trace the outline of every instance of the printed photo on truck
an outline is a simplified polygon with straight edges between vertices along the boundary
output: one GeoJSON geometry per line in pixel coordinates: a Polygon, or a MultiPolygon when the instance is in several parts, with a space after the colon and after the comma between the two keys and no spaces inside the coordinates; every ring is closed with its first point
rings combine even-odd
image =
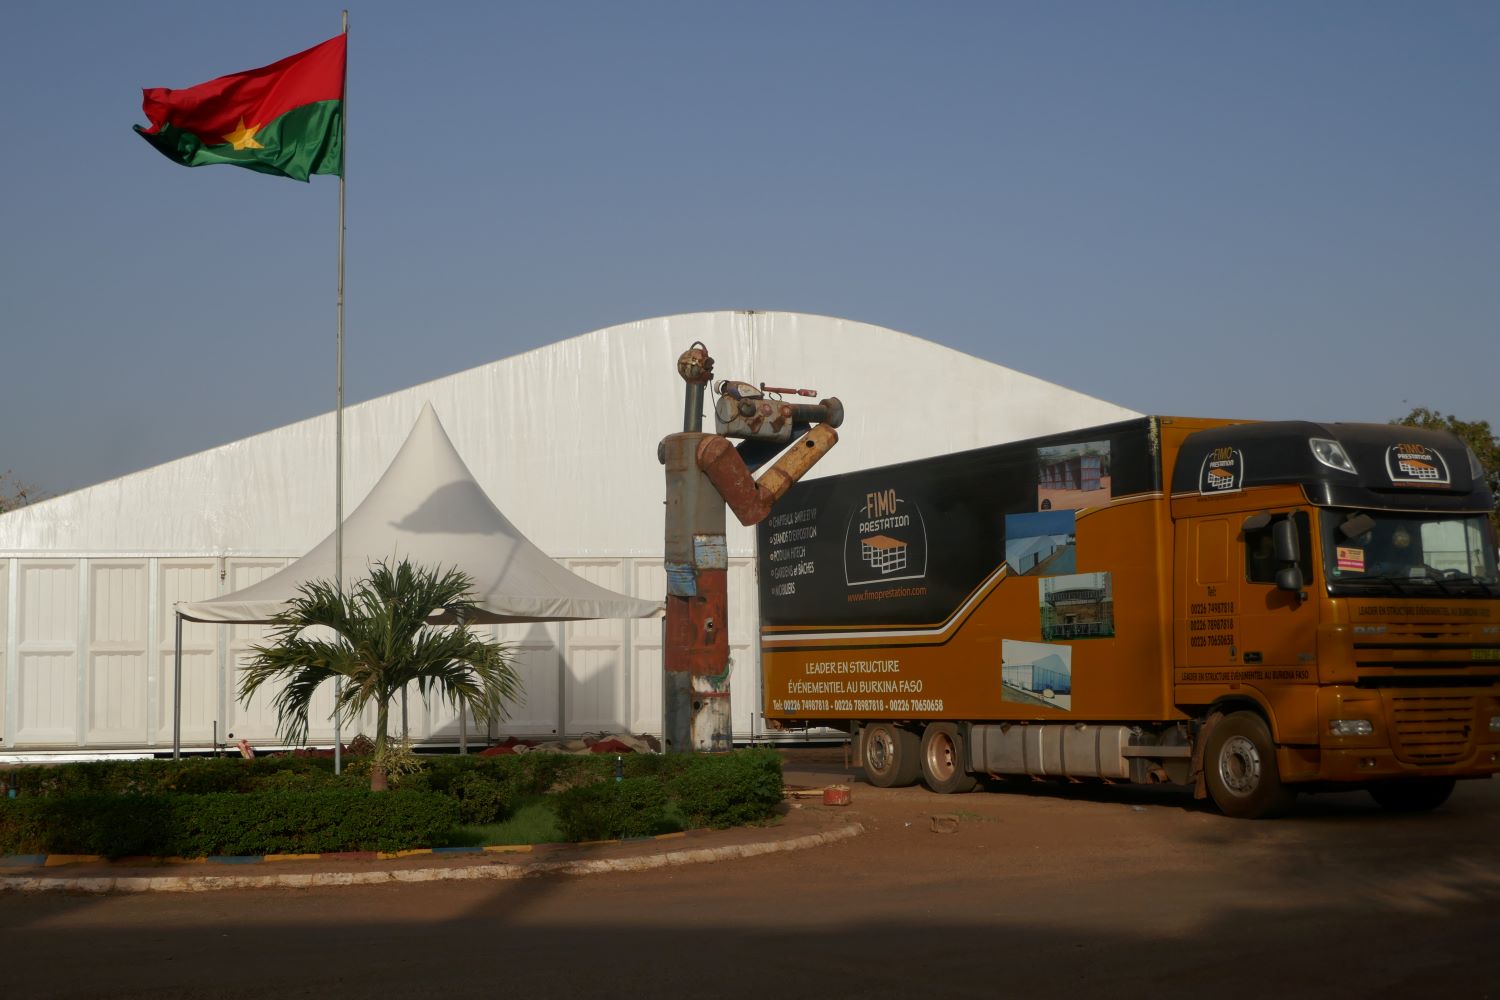
{"type": "Polygon", "coordinates": [[[1071,675],[1072,647],[1005,639],[1002,644],[1002,700],[1025,705],[1071,711],[1071,675]]]}
{"type": "Polygon", "coordinates": [[[1047,641],[1113,637],[1115,633],[1111,574],[1106,572],[1049,577],[1039,581],[1039,596],[1042,638],[1047,641]]]}
{"type": "Polygon", "coordinates": [[[1108,441],[1098,440],[1081,443],[1044,447],[1037,449],[1038,469],[1038,509],[1043,511],[1063,509],[1072,510],[1107,505],[1111,498],[1111,476],[1110,445],[1108,441]]]}
{"type": "Polygon", "coordinates": [[[1076,529],[1075,514],[1071,509],[1007,515],[1004,519],[1006,562],[1012,574],[1044,576],[1074,573],[1076,563],[1076,529]]]}

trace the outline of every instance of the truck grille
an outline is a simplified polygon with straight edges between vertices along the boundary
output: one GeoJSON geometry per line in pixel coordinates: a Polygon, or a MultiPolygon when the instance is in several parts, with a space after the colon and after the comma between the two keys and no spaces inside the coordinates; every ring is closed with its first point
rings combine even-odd
{"type": "Polygon", "coordinates": [[[1428,686],[1449,685],[1463,677],[1468,684],[1492,684],[1500,682],[1500,642],[1494,635],[1479,635],[1473,626],[1442,623],[1426,624],[1393,624],[1380,634],[1354,635],[1353,652],[1361,686],[1378,687],[1428,679],[1428,686]]]}
{"type": "Polygon", "coordinates": [[[1417,765],[1450,763],[1466,756],[1471,747],[1475,705],[1475,697],[1446,694],[1441,695],[1397,694],[1393,692],[1387,695],[1387,715],[1393,736],[1392,743],[1397,757],[1404,762],[1417,765]]]}

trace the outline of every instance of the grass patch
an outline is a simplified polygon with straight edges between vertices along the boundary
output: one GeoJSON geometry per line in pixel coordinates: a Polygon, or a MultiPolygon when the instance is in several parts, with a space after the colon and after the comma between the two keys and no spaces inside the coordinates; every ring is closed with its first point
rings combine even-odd
{"type": "Polygon", "coordinates": [[[460,826],[451,838],[453,846],[513,845],[564,842],[565,838],[550,800],[538,798],[521,805],[509,819],[496,823],[460,826]]]}

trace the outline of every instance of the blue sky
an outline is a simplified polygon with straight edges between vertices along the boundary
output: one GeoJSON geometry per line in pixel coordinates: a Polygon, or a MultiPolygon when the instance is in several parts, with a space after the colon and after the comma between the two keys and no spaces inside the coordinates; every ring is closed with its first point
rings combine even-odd
{"type": "MultiPolygon", "coordinates": [[[[1236,417],[1387,420],[1420,403],[1500,426],[1496,371],[1500,301],[1500,5],[1489,3],[596,3],[410,4],[351,0],[346,399],[351,403],[617,322],[709,308],[788,309],[836,315],[892,327],[1142,411],[1236,417]]],[[[273,61],[338,33],[340,6],[275,2],[12,3],[0,11],[0,80],[9,148],[0,185],[0,468],[52,492],[74,489],[328,410],[332,404],[337,181],[323,176],[306,185],[227,167],[177,168],[135,136],[142,86],[185,86],[273,61]]]]}

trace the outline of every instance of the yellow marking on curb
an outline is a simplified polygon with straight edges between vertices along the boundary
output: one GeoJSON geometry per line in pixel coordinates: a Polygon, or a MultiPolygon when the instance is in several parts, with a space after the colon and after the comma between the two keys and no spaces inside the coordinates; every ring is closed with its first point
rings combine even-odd
{"type": "Polygon", "coordinates": [[[96,863],[104,860],[103,856],[97,855],[73,854],[48,854],[44,863],[45,867],[52,867],[80,863],[96,863]]]}
{"type": "Polygon", "coordinates": [[[617,839],[608,839],[606,840],[593,840],[578,842],[578,846],[597,846],[622,843],[617,839]]]}
{"type": "Polygon", "coordinates": [[[687,831],[677,831],[679,832],[674,832],[655,836],[654,839],[659,840],[664,840],[685,838],[687,835],[687,831]]]}
{"type": "Polygon", "coordinates": [[[323,855],[315,853],[308,854],[270,854],[263,857],[264,862],[316,860],[320,859],[323,855]]]}
{"type": "Polygon", "coordinates": [[[431,854],[432,850],[429,848],[425,849],[410,849],[392,852],[378,852],[377,857],[383,860],[397,859],[406,857],[431,854]]]}
{"type": "Polygon", "coordinates": [[[534,845],[526,844],[524,845],[487,845],[483,847],[484,852],[489,853],[532,853],[534,845]]]}

